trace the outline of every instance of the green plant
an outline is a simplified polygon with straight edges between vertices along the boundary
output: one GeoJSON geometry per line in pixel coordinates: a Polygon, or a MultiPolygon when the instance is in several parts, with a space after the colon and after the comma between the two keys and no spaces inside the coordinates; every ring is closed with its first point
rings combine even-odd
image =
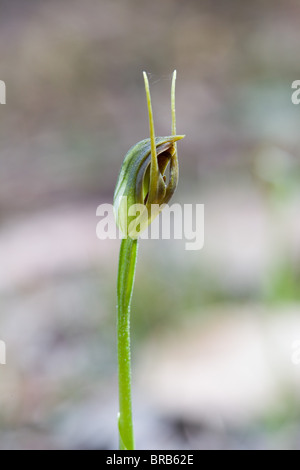
{"type": "Polygon", "coordinates": [[[130,308],[133,289],[139,236],[147,227],[169,201],[176,190],[178,179],[177,141],[185,136],[176,135],[175,95],[176,70],[173,74],[171,93],[172,135],[165,137],[155,137],[151,99],[147,74],[143,73],[146,93],[149,119],[150,137],[134,145],[125,156],[118,179],[114,195],[114,209],[116,222],[123,234],[120,251],[117,290],[118,305],[117,326],[118,350],[119,408],[119,415],[118,419],[119,431],[120,449],[134,450],[134,438],[132,412],[131,385],[130,318],[130,308]],[[169,178],[167,182],[166,171],[170,165],[169,178]]]}

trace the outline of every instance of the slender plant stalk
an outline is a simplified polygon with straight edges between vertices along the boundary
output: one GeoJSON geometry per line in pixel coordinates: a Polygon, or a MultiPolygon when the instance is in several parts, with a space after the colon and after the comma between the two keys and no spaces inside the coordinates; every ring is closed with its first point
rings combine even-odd
{"type": "Polygon", "coordinates": [[[117,324],[118,336],[118,368],[119,390],[119,429],[120,449],[134,450],[134,439],[132,412],[131,381],[131,361],[130,338],[130,307],[134,283],[135,272],[137,256],[138,240],[134,240],[129,237],[121,241],[117,289],[118,303],[118,320],[117,324]]]}
{"type": "Polygon", "coordinates": [[[171,91],[172,135],[165,137],[155,137],[153,117],[148,78],[144,71],[144,78],[148,109],[150,138],[140,142],[130,149],[124,160],[114,194],[114,206],[117,225],[126,236],[121,243],[119,262],[117,290],[118,302],[118,318],[117,322],[118,340],[118,368],[119,390],[119,437],[121,450],[133,450],[135,445],[134,438],[132,412],[131,379],[130,321],[130,308],[134,283],[139,233],[130,226],[133,216],[129,215],[130,208],[137,204],[148,212],[145,222],[140,222],[140,231],[145,229],[153,220],[150,210],[153,204],[163,208],[168,202],[176,190],[178,178],[177,141],[182,139],[184,135],[176,135],[175,92],[176,70],[173,75],[171,91]],[[170,176],[168,184],[164,173],[170,162],[170,176]]]}

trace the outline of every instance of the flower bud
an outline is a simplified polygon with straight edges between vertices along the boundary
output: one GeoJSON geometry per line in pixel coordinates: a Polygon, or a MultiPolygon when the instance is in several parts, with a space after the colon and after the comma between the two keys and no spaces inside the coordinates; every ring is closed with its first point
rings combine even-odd
{"type": "Polygon", "coordinates": [[[179,174],[178,170],[177,147],[176,142],[182,139],[185,135],[176,135],[175,124],[175,84],[176,74],[174,71],[172,86],[172,130],[174,135],[163,137],[155,137],[151,101],[148,80],[144,72],[150,127],[150,138],[140,141],[129,150],[124,159],[117,183],[114,195],[114,211],[117,225],[125,237],[137,238],[160,212],[160,206],[169,202],[177,187],[179,174]],[[165,173],[169,165],[169,174],[168,181],[165,173]],[[156,210],[151,210],[154,206],[156,210]]]}

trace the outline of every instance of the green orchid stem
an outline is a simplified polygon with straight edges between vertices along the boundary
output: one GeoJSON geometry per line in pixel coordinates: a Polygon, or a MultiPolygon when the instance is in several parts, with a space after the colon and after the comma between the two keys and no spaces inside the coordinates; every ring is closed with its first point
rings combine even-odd
{"type": "Polygon", "coordinates": [[[130,338],[130,308],[134,282],[137,256],[138,240],[134,240],[129,237],[122,240],[120,249],[118,279],[117,289],[118,305],[118,321],[117,325],[118,339],[118,368],[119,390],[119,428],[120,450],[134,450],[134,438],[132,412],[131,383],[131,361],[130,338]]]}

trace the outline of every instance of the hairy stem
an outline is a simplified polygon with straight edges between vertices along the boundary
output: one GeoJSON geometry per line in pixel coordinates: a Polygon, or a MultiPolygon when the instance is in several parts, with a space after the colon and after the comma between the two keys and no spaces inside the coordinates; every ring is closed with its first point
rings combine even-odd
{"type": "Polygon", "coordinates": [[[137,255],[138,241],[129,237],[121,241],[119,261],[118,282],[117,286],[118,308],[117,330],[118,334],[118,368],[119,390],[119,428],[120,450],[134,450],[134,438],[132,414],[131,381],[131,362],[130,339],[130,308],[134,282],[137,255]]]}

